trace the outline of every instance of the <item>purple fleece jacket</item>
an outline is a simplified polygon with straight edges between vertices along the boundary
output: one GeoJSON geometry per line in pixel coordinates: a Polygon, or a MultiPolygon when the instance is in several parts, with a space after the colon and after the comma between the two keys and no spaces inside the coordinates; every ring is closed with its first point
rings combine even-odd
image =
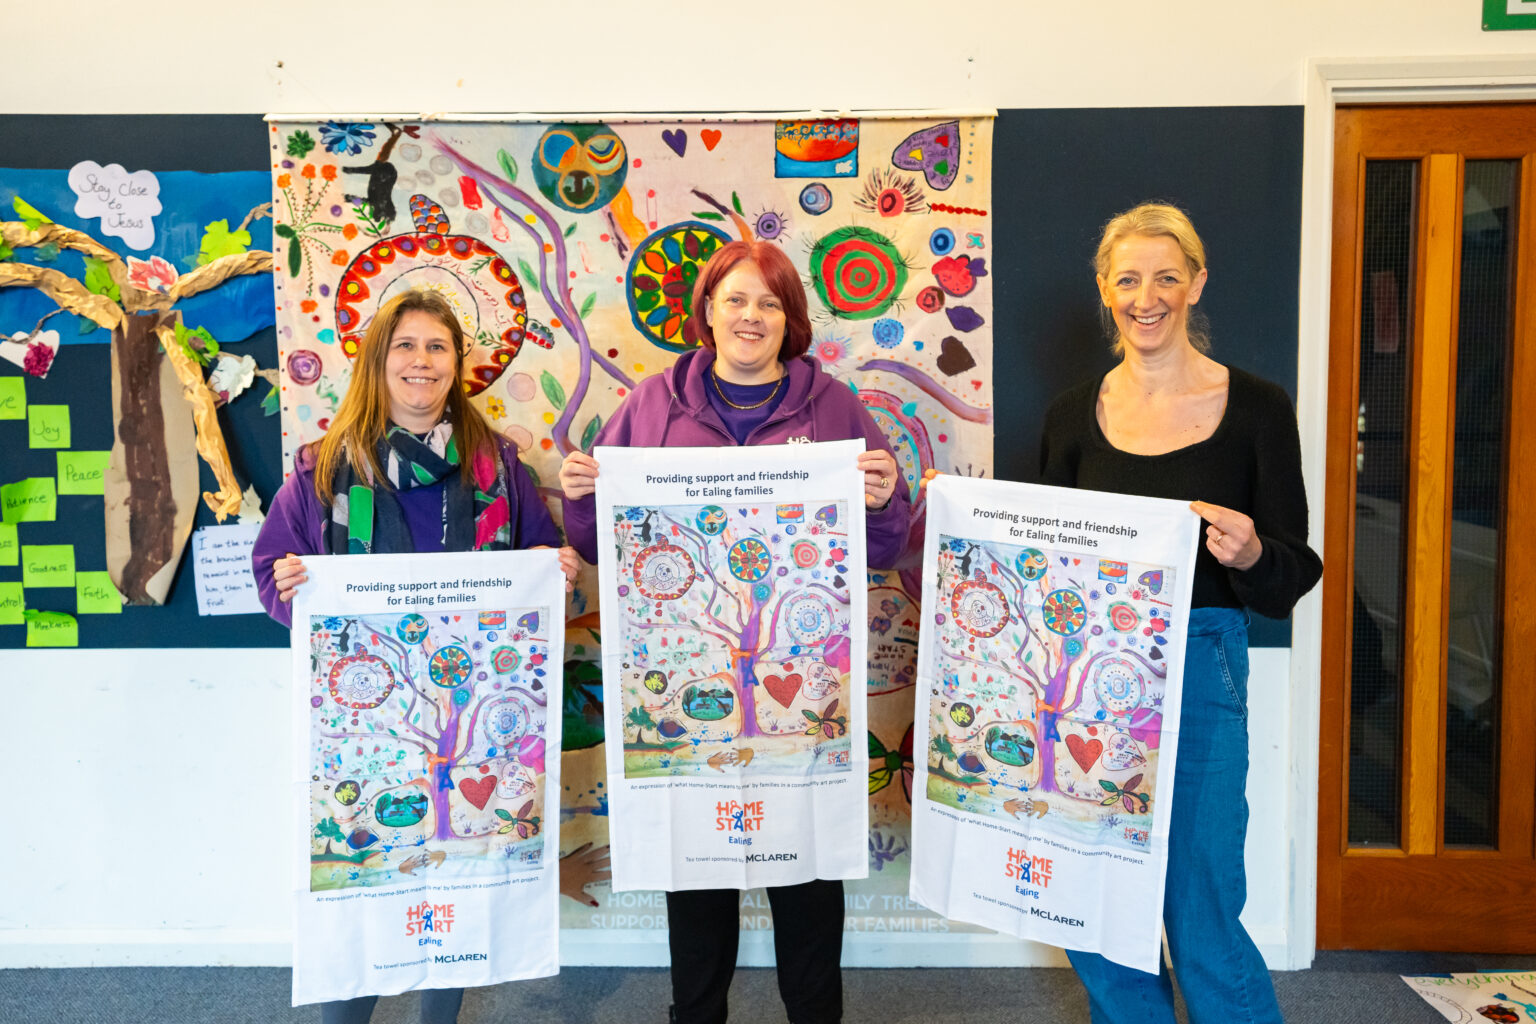
{"type": "MultiPolygon", "coordinates": [[[[253,568],[261,601],[271,617],[284,626],[291,626],[291,604],[279,601],[273,578],[273,562],[291,553],[300,556],[322,554],[328,513],[319,500],[314,487],[315,453],[309,445],[297,452],[294,472],[273,499],[253,549],[253,568]]],[[[561,545],[560,535],[530,476],[518,460],[515,444],[499,439],[502,460],[508,476],[511,536],[513,549],[561,545]]],[[[457,476],[446,481],[446,486],[458,486],[457,476]]]]}
{"type": "MultiPolygon", "coordinates": [[[[708,400],[708,371],[716,356],[708,349],[696,349],[681,356],[669,369],[642,381],[598,434],[594,444],[628,447],[736,446],[736,442],[708,400]]],[[[787,393],[772,415],[748,435],[747,445],[864,439],[868,449],[892,450],[863,405],[846,384],[827,373],[809,356],[786,362],[787,393]]],[[[872,569],[893,569],[905,550],[910,522],[910,501],[905,481],[898,472],[895,492],[885,509],[866,512],[867,564],[872,569]]],[[[589,495],[581,500],[564,499],[564,524],[569,543],[591,564],[597,561],[595,498],[589,495]]],[[[722,453],[721,464],[729,462],[729,454],[722,453]]]]}

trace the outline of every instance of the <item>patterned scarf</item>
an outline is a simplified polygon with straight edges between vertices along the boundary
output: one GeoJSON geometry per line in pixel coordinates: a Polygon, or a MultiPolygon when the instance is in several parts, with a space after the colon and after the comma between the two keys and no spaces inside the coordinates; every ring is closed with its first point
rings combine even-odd
{"type": "MultiPolygon", "coordinates": [[[[446,419],[421,439],[399,425],[390,424],[376,454],[393,491],[404,491],[444,483],[442,519],[445,551],[500,550],[511,548],[508,482],[503,461],[478,452],[471,467],[475,484],[473,495],[447,478],[458,473],[461,459],[451,425],[446,419]]],[[[406,553],[416,550],[400,506],[390,488],[375,488],[373,479],[359,480],[345,458],[337,474],[327,533],[327,554],[406,553]]]]}

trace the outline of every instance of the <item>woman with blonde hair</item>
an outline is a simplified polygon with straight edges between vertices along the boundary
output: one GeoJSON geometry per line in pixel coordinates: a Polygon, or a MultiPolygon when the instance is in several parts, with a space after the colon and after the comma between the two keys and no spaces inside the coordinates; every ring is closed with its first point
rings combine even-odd
{"type": "MultiPolygon", "coordinates": [[[[1208,278],[1204,246],[1186,214],[1170,205],[1144,203],[1107,223],[1094,261],[1098,288],[1120,362],[1102,376],[1059,395],[1047,414],[1042,445],[1042,483],[1184,500],[1207,524],[1203,547],[1197,553],[1184,671],[1163,912],[1168,944],[1191,1024],[1276,1023],[1282,1019],[1265,965],[1239,919],[1248,892],[1242,854],[1246,832],[1248,610],[1282,619],[1321,576],[1321,560],[1307,545],[1307,512],[1295,415],[1286,392],[1270,382],[1212,359],[1203,326],[1194,313],[1208,278]]],[[[1069,958],[1088,990],[1094,1024],[1175,1024],[1173,990],[1167,969],[1155,975],[1117,965],[1096,954],[1069,950],[1069,958]]]]}
{"type": "MultiPolygon", "coordinates": [[[[253,566],[261,599],[269,614],[282,625],[291,625],[291,599],[307,578],[302,558],[310,555],[525,549],[560,545],[560,536],[512,442],[496,433],[467,398],[462,385],[464,336],[456,313],[441,293],[412,289],[382,305],[364,335],[347,392],[325,437],[298,450],[293,473],[273,500],[254,547],[253,566]]],[[[463,988],[424,990],[420,1017],[424,1024],[452,1024],[457,1019],[463,988]]],[[[377,996],[323,1003],[324,1024],[367,1024],[377,996]]],[[[569,584],[576,572],[575,551],[562,547],[559,558],[569,584]]]]}

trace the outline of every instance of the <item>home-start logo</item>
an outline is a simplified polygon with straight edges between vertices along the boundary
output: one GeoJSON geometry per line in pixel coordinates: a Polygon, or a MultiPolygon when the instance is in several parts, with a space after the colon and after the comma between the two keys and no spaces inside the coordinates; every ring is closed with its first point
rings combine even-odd
{"type": "Polygon", "coordinates": [[[424,900],[420,905],[408,907],[406,911],[407,923],[407,937],[419,937],[418,945],[442,945],[442,940],[438,936],[450,933],[454,923],[454,904],[434,904],[424,900]]]}
{"type": "MultiPolygon", "coordinates": [[[[763,801],[752,801],[741,803],[733,800],[716,803],[715,830],[733,833],[761,832],[764,817],[763,801]]],[[[751,838],[732,835],[728,837],[730,842],[750,846],[751,838]]]]}
{"type": "Polygon", "coordinates": [[[1005,878],[1016,881],[1015,892],[1039,899],[1040,891],[1049,886],[1053,872],[1053,859],[1031,856],[1025,849],[1008,847],[1005,868],[1005,878]]]}

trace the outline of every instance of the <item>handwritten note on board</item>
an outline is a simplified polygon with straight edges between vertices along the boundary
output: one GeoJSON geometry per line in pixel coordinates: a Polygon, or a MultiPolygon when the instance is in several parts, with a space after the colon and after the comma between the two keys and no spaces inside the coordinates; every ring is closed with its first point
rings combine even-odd
{"type": "Polygon", "coordinates": [[[33,448],[69,448],[71,441],[70,418],[70,409],[68,405],[34,405],[27,408],[29,444],[33,448]]]}
{"type": "Polygon", "coordinates": [[[105,474],[110,458],[110,451],[59,451],[57,455],[57,493],[63,495],[103,495],[105,474]]]}
{"type": "Polygon", "coordinates": [[[78,624],[76,619],[67,613],[48,611],[37,611],[29,609],[23,612],[27,628],[27,637],[26,646],[31,647],[78,647],[78,624]]]}
{"type": "Polygon", "coordinates": [[[14,523],[0,523],[0,566],[15,566],[19,564],[19,549],[18,528],[14,523]]]}
{"type": "Polygon", "coordinates": [[[264,611],[259,599],[251,564],[251,554],[260,525],[235,524],[198,528],[193,535],[194,578],[200,615],[215,615],[260,613],[264,611]]]}
{"type": "Polygon", "coordinates": [[[0,420],[15,420],[24,419],[26,415],[26,396],[24,380],[18,376],[0,377],[0,420]]]}
{"type": "Polygon", "coordinates": [[[54,479],[50,477],[33,477],[0,486],[0,514],[5,522],[13,524],[28,521],[44,521],[51,522],[55,520],[56,498],[54,479]]]}
{"type": "Polygon", "coordinates": [[[73,587],[75,580],[75,558],[73,544],[56,545],[22,545],[22,582],[25,587],[73,587]]]}
{"type": "Polygon", "coordinates": [[[82,571],[76,573],[75,580],[76,592],[76,614],[120,614],[123,606],[122,597],[106,571],[82,571]]]}
{"type": "Polygon", "coordinates": [[[0,582],[0,625],[18,625],[23,623],[24,595],[22,584],[18,582],[0,582]]]}

